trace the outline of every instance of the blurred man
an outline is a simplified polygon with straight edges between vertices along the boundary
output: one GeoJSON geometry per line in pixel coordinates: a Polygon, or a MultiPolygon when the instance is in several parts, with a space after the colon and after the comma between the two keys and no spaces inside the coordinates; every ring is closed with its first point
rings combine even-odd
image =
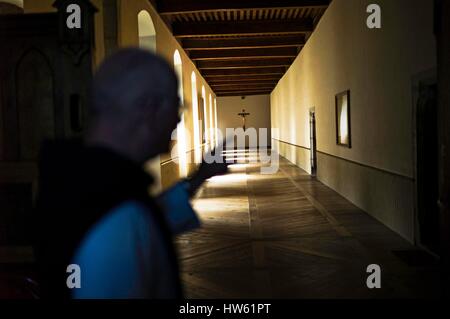
{"type": "Polygon", "coordinates": [[[93,80],[90,105],[92,113],[90,127],[83,142],[51,142],[43,147],[41,165],[40,187],[36,220],[38,233],[36,249],[44,297],[103,298],[178,298],[182,296],[177,259],[172,239],[178,233],[198,227],[199,222],[189,202],[190,198],[207,178],[227,172],[227,165],[218,163],[210,164],[203,163],[191,179],[183,181],[157,198],[149,197],[149,189],[152,184],[152,177],[143,170],[144,163],[160,154],[168,153],[172,133],[179,121],[179,110],[178,85],[176,75],[164,60],[150,53],[136,49],[126,49],[115,54],[100,67],[93,80]],[[68,289],[67,282],[69,275],[67,267],[74,264],[80,267],[80,288],[68,289]]]}

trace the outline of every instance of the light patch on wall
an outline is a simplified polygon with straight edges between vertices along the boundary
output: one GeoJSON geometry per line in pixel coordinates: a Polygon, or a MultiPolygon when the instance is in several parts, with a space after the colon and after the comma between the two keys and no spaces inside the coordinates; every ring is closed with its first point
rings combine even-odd
{"type": "Polygon", "coordinates": [[[208,115],[207,110],[207,106],[206,91],[204,86],[202,86],[202,91],[203,109],[203,115],[204,113],[203,119],[204,123],[202,123],[204,130],[203,135],[204,133],[206,142],[208,142],[208,139],[209,137],[207,133],[208,127],[207,122],[208,115]]]}
{"type": "Polygon", "coordinates": [[[178,82],[179,87],[178,92],[180,100],[181,107],[180,112],[180,122],[177,127],[177,141],[178,151],[179,169],[179,173],[181,178],[187,177],[187,169],[188,171],[186,153],[187,153],[186,140],[186,133],[183,104],[184,104],[183,79],[183,67],[181,58],[180,54],[177,49],[174,54],[174,68],[178,78],[179,84],[178,82]]]}
{"type": "Polygon", "coordinates": [[[184,103],[183,84],[183,73],[182,62],[180,54],[178,50],[176,50],[174,54],[174,67],[179,83],[178,93],[182,104],[184,103]]]}
{"type": "Polygon", "coordinates": [[[214,131],[213,114],[213,107],[212,96],[213,95],[209,94],[209,109],[210,127],[210,134],[209,139],[210,137],[210,143],[212,149],[214,147],[213,142],[214,144],[214,131]]]}
{"type": "Polygon", "coordinates": [[[214,107],[215,127],[215,131],[216,147],[220,146],[219,145],[219,139],[218,124],[217,107],[217,98],[214,98],[214,107]]]}
{"type": "Polygon", "coordinates": [[[200,164],[201,160],[201,151],[200,136],[199,115],[198,108],[197,81],[196,77],[195,72],[192,72],[191,78],[192,96],[193,123],[194,129],[194,150],[195,162],[200,164]]]}
{"type": "MultiPolygon", "coordinates": [[[[156,52],[156,33],[152,19],[150,15],[146,10],[142,10],[137,16],[138,21],[139,47],[152,52],[156,52]]],[[[157,194],[161,191],[162,187],[161,176],[161,163],[160,156],[159,156],[149,161],[145,166],[146,169],[156,180],[151,190],[150,190],[152,194],[157,194]]]]}

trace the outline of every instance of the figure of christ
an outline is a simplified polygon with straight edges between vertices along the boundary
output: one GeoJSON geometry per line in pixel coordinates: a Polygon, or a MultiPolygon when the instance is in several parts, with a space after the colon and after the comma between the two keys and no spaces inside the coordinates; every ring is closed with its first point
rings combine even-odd
{"type": "Polygon", "coordinates": [[[250,115],[250,113],[246,112],[244,108],[241,113],[238,113],[238,116],[242,117],[243,126],[243,130],[246,131],[246,117],[250,115]]]}

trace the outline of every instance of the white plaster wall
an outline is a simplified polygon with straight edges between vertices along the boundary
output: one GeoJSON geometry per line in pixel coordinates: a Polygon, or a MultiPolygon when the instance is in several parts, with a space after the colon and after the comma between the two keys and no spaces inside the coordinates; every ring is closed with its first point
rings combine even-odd
{"type": "MultiPolygon", "coordinates": [[[[414,173],[413,164],[413,147],[412,76],[435,67],[435,42],[433,34],[433,2],[426,0],[378,0],[382,10],[382,27],[379,31],[366,28],[366,8],[373,1],[359,0],[333,0],[307,44],[271,95],[272,127],[280,128],[280,140],[306,148],[310,148],[309,125],[309,109],[315,106],[317,125],[317,147],[319,151],[336,157],[319,160],[318,178],[409,240],[413,240],[413,205],[399,204],[392,198],[384,198],[382,194],[394,189],[404,188],[404,194],[394,193],[410,202],[412,194],[411,187],[403,187],[398,179],[388,182],[382,178],[375,178],[370,174],[382,174],[386,171],[411,182],[414,173]],[[347,89],[351,90],[351,111],[352,149],[336,146],[335,95],[347,89]],[[361,171],[362,176],[358,178],[350,173],[356,169],[353,164],[344,165],[333,163],[347,160],[366,165],[361,171]],[[379,212],[378,202],[383,202],[383,211],[379,212]]],[[[308,157],[302,156],[297,164],[308,171],[308,157]]]]}
{"type": "Polygon", "coordinates": [[[259,129],[267,129],[267,145],[271,145],[271,127],[270,104],[270,95],[256,95],[252,96],[246,96],[246,100],[242,100],[240,96],[232,97],[218,97],[217,100],[218,126],[225,136],[226,128],[242,128],[242,118],[237,114],[241,113],[244,108],[250,114],[246,119],[246,128],[255,128],[259,133],[259,129]]]}

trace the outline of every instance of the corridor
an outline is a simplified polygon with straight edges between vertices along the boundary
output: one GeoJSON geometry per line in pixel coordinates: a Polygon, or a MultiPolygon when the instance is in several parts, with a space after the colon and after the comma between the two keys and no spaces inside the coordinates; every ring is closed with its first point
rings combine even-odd
{"type": "Polygon", "coordinates": [[[198,231],[179,237],[177,243],[181,254],[182,278],[187,298],[342,298],[412,298],[419,297],[432,298],[438,294],[438,273],[434,261],[417,251],[412,245],[296,166],[280,157],[280,169],[276,175],[264,175],[260,173],[261,164],[246,163],[246,159],[253,158],[258,154],[245,151],[227,155],[228,160],[234,158],[238,162],[232,165],[228,175],[214,178],[207,183],[194,202],[195,207],[202,219],[203,227],[198,231]],[[371,264],[381,265],[381,289],[368,289],[366,285],[366,267],[371,264]]]}
{"type": "Polygon", "coordinates": [[[437,298],[450,295],[450,235],[449,110],[450,1],[438,0],[161,0],[0,0],[0,114],[0,299],[35,299],[65,291],[72,298],[74,289],[63,275],[71,265],[79,267],[78,286],[96,285],[100,274],[107,276],[94,298],[162,298],[180,296],[172,240],[176,245],[185,297],[195,299],[366,299],[437,298]],[[83,266],[75,257],[88,236],[115,211],[136,198],[144,207],[145,215],[159,212],[177,217],[120,224],[107,234],[119,235],[94,241],[111,248],[108,258],[99,257],[105,246],[99,246],[83,266]],[[217,177],[227,168],[221,163],[211,163],[206,155],[225,141],[240,150],[224,152],[231,164],[229,174],[217,177]],[[64,146],[101,149],[110,155],[96,160],[96,152],[80,162],[64,146]],[[265,165],[257,152],[244,149],[268,149],[279,158],[265,165]],[[189,228],[198,224],[188,203],[192,203],[203,225],[198,230],[171,237],[189,228]],[[373,287],[373,267],[380,270],[380,287],[373,287]],[[279,167],[275,174],[263,174],[263,167],[279,167]],[[62,144],[47,156],[45,145],[62,144]],[[59,289],[44,288],[54,280],[59,289]],[[100,269],[94,276],[84,276],[94,269],[100,269]],[[144,236],[118,236],[143,232],[144,236]],[[163,198],[160,208],[152,203],[163,198]],[[133,257],[138,247],[144,252],[133,257]],[[122,164],[134,172],[122,171],[122,164]],[[45,201],[52,209],[41,208],[45,201]],[[132,265],[147,262],[134,270],[132,265]],[[81,181],[78,187],[72,175],[81,181]],[[124,285],[114,282],[123,278],[124,285]]]}

